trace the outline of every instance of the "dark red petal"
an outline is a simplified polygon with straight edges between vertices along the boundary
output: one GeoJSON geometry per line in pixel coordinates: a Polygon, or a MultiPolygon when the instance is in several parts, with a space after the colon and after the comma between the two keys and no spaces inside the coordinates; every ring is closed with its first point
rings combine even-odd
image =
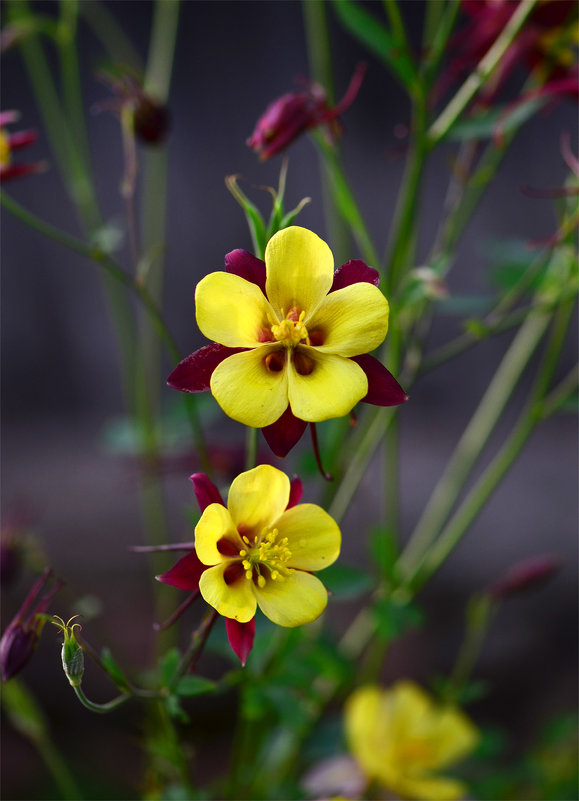
{"type": "Polygon", "coordinates": [[[241,623],[234,619],[225,618],[226,628],[228,638],[230,646],[241,662],[242,667],[245,666],[248,657],[252,649],[254,640],[255,630],[255,617],[246,623],[241,623]]]}
{"type": "Polygon", "coordinates": [[[201,512],[203,512],[207,506],[214,503],[218,503],[225,506],[225,504],[218,489],[208,477],[205,473],[195,473],[189,477],[193,484],[195,493],[201,512]]]}
{"type": "Polygon", "coordinates": [[[375,358],[367,354],[351,357],[364,371],[368,379],[368,393],[361,401],[380,406],[393,406],[398,405],[408,400],[408,396],[389,371],[375,358]]]}
{"type": "Polygon", "coordinates": [[[331,287],[330,292],[334,291],[359,282],[367,282],[378,286],[379,282],[379,274],[377,270],[368,266],[361,260],[350,260],[335,271],[333,283],[331,287]]]}
{"type": "Polygon", "coordinates": [[[170,570],[163,574],[156,576],[157,580],[180,589],[192,591],[198,589],[200,578],[207,566],[202,563],[197,556],[195,551],[192,552],[181,558],[170,570]]]}
{"type": "Polygon", "coordinates": [[[186,357],[173,371],[167,380],[168,385],[180,391],[194,393],[208,391],[210,387],[210,380],[213,370],[226,358],[245,349],[241,348],[231,348],[213,343],[203,347],[186,357]]]}
{"type": "Polygon", "coordinates": [[[298,477],[296,477],[290,481],[290,494],[288,503],[286,508],[288,509],[291,508],[299,503],[303,495],[303,485],[301,479],[298,477]]]}
{"type": "Polygon", "coordinates": [[[257,285],[265,295],[266,271],[265,262],[259,259],[248,251],[241,249],[237,249],[225,255],[225,263],[226,271],[239,276],[257,285]]]}
{"type": "Polygon", "coordinates": [[[298,441],[301,437],[307,425],[306,422],[294,416],[289,405],[286,410],[276,422],[261,429],[269,446],[275,455],[279,457],[285,457],[298,441]]]}

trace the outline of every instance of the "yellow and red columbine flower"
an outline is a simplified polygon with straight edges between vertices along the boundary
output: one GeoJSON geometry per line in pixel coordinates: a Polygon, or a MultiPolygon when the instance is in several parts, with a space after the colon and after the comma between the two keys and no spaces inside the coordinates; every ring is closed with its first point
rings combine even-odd
{"type": "Polygon", "coordinates": [[[327,244],[310,230],[293,226],[277,232],[266,245],[265,263],[244,251],[234,251],[226,257],[226,272],[211,273],[200,281],[196,290],[196,317],[200,330],[217,344],[204,347],[182,361],[167,380],[172,387],[193,393],[209,389],[227,415],[246,425],[262,429],[275,455],[284,456],[300,437],[307,424],[345,415],[361,400],[378,405],[396,405],[408,399],[401,387],[379,361],[367,354],[383,342],[388,328],[389,304],[377,286],[379,274],[359,260],[351,261],[334,272],[333,256],[327,244]]]}
{"type": "Polygon", "coordinates": [[[258,606],[269,619],[280,626],[293,627],[311,622],[320,616],[327,604],[327,592],[323,584],[310,572],[321,570],[333,563],[339,555],[341,540],[340,530],[334,520],[320,507],[312,504],[292,505],[295,498],[289,478],[284,473],[269,465],[261,465],[238,476],[230,487],[227,506],[219,501],[208,503],[195,530],[195,553],[186,557],[167,574],[158,578],[162,581],[188,589],[193,585],[188,578],[189,572],[205,601],[216,609],[220,615],[243,624],[252,620],[258,606]]]}
{"type": "Polygon", "coordinates": [[[400,681],[387,691],[375,686],[364,686],[355,691],[346,702],[345,714],[346,736],[350,750],[369,781],[376,781],[402,797],[430,801],[450,801],[464,797],[467,789],[463,783],[455,779],[437,775],[438,771],[461,760],[473,750],[478,740],[478,732],[466,716],[457,708],[449,706],[437,706],[421,688],[409,681],[400,681]]]}
{"type": "Polygon", "coordinates": [[[20,115],[15,111],[0,112],[0,182],[10,180],[27,175],[42,172],[45,168],[45,162],[23,163],[12,163],[12,156],[13,151],[36,142],[37,136],[33,130],[19,131],[9,135],[5,130],[6,126],[18,120],[20,115]]]}

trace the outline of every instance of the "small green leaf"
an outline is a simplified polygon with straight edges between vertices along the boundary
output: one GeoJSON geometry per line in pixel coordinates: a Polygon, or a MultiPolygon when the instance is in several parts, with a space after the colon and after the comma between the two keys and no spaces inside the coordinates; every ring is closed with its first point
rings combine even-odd
{"type": "Polygon", "coordinates": [[[179,697],[175,695],[169,695],[165,701],[165,706],[169,715],[173,718],[178,720],[183,723],[187,723],[190,721],[190,717],[182,707],[179,697]]]}
{"type": "Polygon", "coordinates": [[[334,564],[325,569],[321,575],[323,582],[331,593],[334,600],[349,600],[361,597],[372,590],[373,583],[367,570],[357,566],[341,564],[334,564]]]}
{"type": "Polygon", "coordinates": [[[161,675],[162,681],[164,686],[169,686],[172,682],[176,675],[181,661],[181,651],[177,648],[173,648],[166,653],[162,658],[160,665],[161,675]]]}
{"type": "Polygon", "coordinates": [[[530,99],[513,108],[509,111],[508,106],[504,106],[483,112],[474,117],[465,119],[453,126],[445,138],[452,141],[465,141],[491,138],[497,133],[507,134],[515,130],[534,115],[547,101],[547,97],[530,99]]]}
{"type": "Polygon", "coordinates": [[[409,629],[419,626],[423,621],[423,614],[420,608],[410,603],[402,603],[391,596],[391,597],[377,600],[373,607],[373,611],[377,629],[377,635],[386,640],[392,640],[398,638],[409,629]]]}
{"type": "Polygon", "coordinates": [[[104,667],[111,679],[120,690],[129,690],[130,686],[128,681],[120,668],[114,659],[109,648],[104,647],[101,652],[101,661],[104,667]]]}
{"type": "Polygon", "coordinates": [[[340,21],[349,32],[388,67],[393,70],[407,88],[415,88],[419,82],[419,78],[413,63],[383,23],[370,13],[358,2],[351,0],[334,0],[333,6],[340,21]]]}
{"type": "Polygon", "coordinates": [[[227,187],[244,211],[252,238],[255,254],[259,258],[263,258],[267,241],[266,225],[258,209],[247,197],[239,187],[237,183],[237,176],[228,176],[225,180],[227,187]]]}
{"type": "Polygon", "coordinates": [[[181,697],[191,697],[208,693],[214,691],[217,686],[215,682],[202,677],[194,676],[185,676],[177,682],[175,689],[176,694],[181,697]]]}

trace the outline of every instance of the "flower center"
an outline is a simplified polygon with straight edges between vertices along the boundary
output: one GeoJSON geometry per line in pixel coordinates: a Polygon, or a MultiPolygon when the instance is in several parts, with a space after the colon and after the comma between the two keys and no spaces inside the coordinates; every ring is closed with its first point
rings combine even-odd
{"type": "Polygon", "coordinates": [[[266,579],[262,572],[264,568],[269,570],[271,579],[275,581],[282,581],[294,571],[286,566],[291,556],[287,537],[279,538],[279,531],[275,528],[269,531],[266,527],[262,532],[261,537],[255,536],[252,542],[246,535],[242,538],[247,547],[239,551],[239,555],[243,558],[242,565],[245,571],[245,577],[249,580],[256,579],[259,587],[265,587],[266,579]]]}
{"type": "Polygon", "coordinates": [[[10,164],[10,155],[11,157],[10,149],[10,145],[8,136],[0,129],[0,167],[8,167],[10,164]]]}
{"type": "Polygon", "coordinates": [[[426,740],[422,739],[409,739],[400,743],[397,749],[397,758],[399,762],[411,765],[429,763],[433,755],[432,744],[426,740]]]}
{"type": "Polygon", "coordinates": [[[310,341],[307,328],[304,323],[305,315],[305,310],[300,311],[294,307],[289,310],[285,318],[278,324],[272,324],[271,329],[274,339],[287,347],[294,347],[301,342],[309,345],[310,341]]]}

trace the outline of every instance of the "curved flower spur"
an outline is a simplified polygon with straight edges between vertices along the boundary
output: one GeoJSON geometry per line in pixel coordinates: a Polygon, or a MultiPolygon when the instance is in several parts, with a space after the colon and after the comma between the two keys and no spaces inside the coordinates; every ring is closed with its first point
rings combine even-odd
{"type": "Polygon", "coordinates": [[[265,262],[240,249],[226,255],[226,272],[209,273],[196,287],[196,318],[201,332],[216,343],[199,349],[180,363],[167,380],[169,385],[184,392],[198,392],[210,390],[225,413],[236,421],[262,430],[275,455],[284,457],[300,438],[307,425],[348,414],[358,401],[385,406],[397,405],[407,400],[407,395],[387,369],[367,353],[380,345],[387,334],[389,305],[378,286],[379,274],[360,260],[351,260],[334,272],[333,256],[327,244],[310,230],[295,226],[277,232],[266,245],[265,262]]]}

